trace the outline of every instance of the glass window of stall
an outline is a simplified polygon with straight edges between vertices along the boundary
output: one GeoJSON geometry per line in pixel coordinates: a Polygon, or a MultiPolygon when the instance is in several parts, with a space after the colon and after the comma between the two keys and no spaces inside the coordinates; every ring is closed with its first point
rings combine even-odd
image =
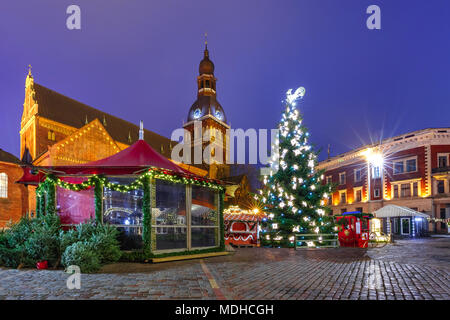
{"type": "MultiPolygon", "coordinates": [[[[117,226],[120,233],[119,238],[122,250],[139,249],[143,247],[142,235],[143,229],[143,213],[142,209],[143,203],[143,189],[141,188],[125,192],[115,191],[105,186],[103,196],[103,222],[117,226]]],[[[113,183],[124,184],[131,184],[136,178],[134,177],[108,177],[108,180],[113,183]]]]}
{"type": "Polygon", "coordinates": [[[192,189],[191,218],[191,248],[214,247],[219,245],[219,227],[218,204],[218,193],[209,188],[197,186],[193,185],[192,189]]]}
{"type": "Polygon", "coordinates": [[[156,250],[172,250],[187,249],[187,224],[186,199],[186,185],[173,183],[159,179],[155,179],[155,205],[152,206],[152,232],[155,236],[151,238],[156,239],[156,250]]]}

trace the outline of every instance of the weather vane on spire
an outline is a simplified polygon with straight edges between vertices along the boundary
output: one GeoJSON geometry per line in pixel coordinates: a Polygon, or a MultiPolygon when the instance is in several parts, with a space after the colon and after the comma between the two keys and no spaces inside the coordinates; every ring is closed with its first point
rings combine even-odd
{"type": "Polygon", "coordinates": [[[28,66],[28,74],[31,75],[32,75],[31,70],[32,72],[32,67],[30,63],[28,66]]]}
{"type": "Polygon", "coordinates": [[[205,44],[207,47],[207,42],[208,44],[207,39],[207,32],[204,33],[205,40],[205,44]]]}

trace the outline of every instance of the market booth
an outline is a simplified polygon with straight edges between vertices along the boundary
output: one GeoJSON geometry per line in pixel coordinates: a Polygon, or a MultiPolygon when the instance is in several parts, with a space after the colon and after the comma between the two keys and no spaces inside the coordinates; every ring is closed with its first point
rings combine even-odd
{"type": "Polygon", "coordinates": [[[231,244],[237,246],[259,246],[259,239],[260,223],[266,216],[266,214],[256,209],[252,211],[242,209],[237,206],[231,206],[224,211],[225,244],[231,244]]]}
{"type": "Polygon", "coordinates": [[[385,232],[387,234],[391,234],[402,237],[408,237],[425,236],[428,232],[428,219],[431,217],[428,215],[409,208],[395,205],[387,205],[374,212],[375,217],[381,220],[381,227],[385,232]]]}
{"type": "Polygon", "coordinates": [[[340,215],[335,216],[337,225],[339,229],[338,234],[339,243],[341,247],[353,247],[366,248],[368,247],[370,230],[370,221],[374,216],[371,214],[367,214],[356,211],[354,212],[347,212],[340,215]]]}
{"type": "Polygon", "coordinates": [[[47,214],[55,211],[61,218],[63,224],[68,227],[93,219],[100,223],[116,225],[120,232],[121,246],[123,250],[141,249],[154,254],[163,253],[220,248],[224,248],[223,225],[223,182],[197,176],[178,166],[155,151],[143,140],[139,140],[128,148],[110,157],[97,161],[75,166],[43,167],[24,168],[26,174],[18,183],[36,184],[36,214],[47,214]]]}

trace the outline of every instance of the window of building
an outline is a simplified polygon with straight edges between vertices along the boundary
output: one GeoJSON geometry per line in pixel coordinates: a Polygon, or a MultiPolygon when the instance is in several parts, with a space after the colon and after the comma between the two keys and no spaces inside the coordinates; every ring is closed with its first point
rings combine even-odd
{"type": "Polygon", "coordinates": [[[355,169],[354,172],[354,182],[360,182],[362,179],[362,169],[355,169]]]}
{"type": "Polygon", "coordinates": [[[341,191],[339,192],[340,194],[340,203],[343,204],[347,203],[346,192],[347,191],[341,191]]]}
{"type": "MultiPolygon", "coordinates": [[[[347,213],[347,209],[346,208],[342,208],[341,210],[341,214],[345,213],[346,211],[347,213]]],[[[348,219],[343,218],[345,219],[341,219],[345,221],[348,219]]]]}
{"type": "Polygon", "coordinates": [[[415,157],[413,158],[409,158],[396,161],[395,160],[393,164],[394,174],[400,174],[405,173],[416,172],[417,170],[417,158],[415,157]]]}
{"type": "Polygon", "coordinates": [[[399,198],[399,185],[393,185],[393,198],[399,198]]]}
{"type": "Polygon", "coordinates": [[[394,162],[394,174],[400,174],[404,172],[403,162],[394,162]]]}
{"type": "Polygon", "coordinates": [[[414,182],[413,185],[413,196],[418,196],[418,182],[414,182]]]}
{"type": "Polygon", "coordinates": [[[381,176],[381,168],[378,166],[373,166],[372,169],[372,178],[375,179],[380,178],[381,176]]]}
{"type": "Polygon", "coordinates": [[[392,198],[410,197],[412,196],[417,198],[420,194],[420,181],[415,180],[417,181],[403,182],[404,183],[399,182],[395,184],[392,185],[391,189],[392,194],[392,198]]]}
{"type": "Polygon", "coordinates": [[[7,198],[8,196],[8,177],[6,173],[0,173],[0,198],[7,198]]]}
{"type": "Polygon", "coordinates": [[[332,176],[330,175],[331,176],[326,176],[326,182],[327,184],[331,184],[332,182],[332,176]]]}
{"type": "Polygon", "coordinates": [[[51,130],[49,130],[48,133],[48,140],[55,141],[55,133],[51,130]]]}
{"type": "Polygon", "coordinates": [[[380,188],[375,188],[374,191],[374,197],[376,198],[380,197],[381,193],[381,192],[380,188]]]}
{"type": "Polygon", "coordinates": [[[438,154],[438,167],[441,168],[448,167],[449,165],[449,154],[438,154]]]}
{"type": "Polygon", "coordinates": [[[438,180],[437,183],[437,191],[440,195],[441,194],[445,193],[445,181],[443,180],[438,180]]]}
{"type": "Polygon", "coordinates": [[[345,185],[346,183],[346,173],[344,172],[340,173],[339,174],[339,184],[341,185],[345,185]]]}
{"type": "Polygon", "coordinates": [[[362,200],[362,189],[356,189],[355,192],[355,197],[354,195],[355,201],[356,202],[361,202],[362,200]]]}
{"type": "Polygon", "coordinates": [[[411,195],[411,188],[410,184],[401,184],[401,197],[410,197],[411,195]]]}
{"type": "Polygon", "coordinates": [[[206,80],[206,88],[210,88],[210,81],[208,80],[206,80]]]}
{"type": "Polygon", "coordinates": [[[413,172],[417,171],[416,164],[416,159],[408,159],[410,160],[406,160],[406,171],[409,172],[413,172]]]}
{"type": "MultiPolygon", "coordinates": [[[[356,211],[363,213],[361,212],[363,212],[363,208],[361,207],[356,207],[356,211]]],[[[367,219],[362,219],[363,221],[367,219]]]]}

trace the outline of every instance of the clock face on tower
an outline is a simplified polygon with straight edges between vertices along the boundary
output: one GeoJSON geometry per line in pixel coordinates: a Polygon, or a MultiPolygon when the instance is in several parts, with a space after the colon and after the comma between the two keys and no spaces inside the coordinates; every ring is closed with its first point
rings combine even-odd
{"type": "Polygon", "coordinates": [[[217,110],[215,113],[215,117],[220,120],[224,119],[223,118],[223,116],[221,112],[217,110]]]}
{"type": "Polygon", "coordinates": [[[198,107],[194,112],[193,117],[194,115],[195,120],[196,119],[200,118],[201,115],[201,111],[198,107]]]}

